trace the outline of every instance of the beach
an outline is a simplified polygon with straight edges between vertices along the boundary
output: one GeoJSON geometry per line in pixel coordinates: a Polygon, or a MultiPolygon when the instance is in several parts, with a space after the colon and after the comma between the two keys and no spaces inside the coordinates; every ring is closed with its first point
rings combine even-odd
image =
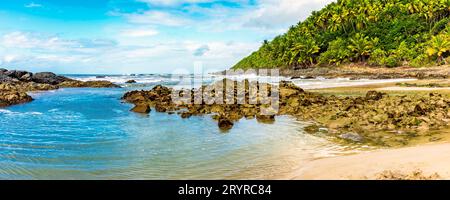
{"type": "Polygon", "coordinates": [[[450,180],[450,143],[442,143],[440,144],[427,144],[411,147],[395,149],[388,149],[362,153],[351,155],[318,159],[310,162],[300,167],[292,173],[291,177],[285,179],[310,180],[395,180],[433,180],[437,179],[450,180]]]}
{"type": "MultiPolygon", "coordinates": [[[[187,106],[180,110],[167,101],[166,96],[172,89],[189,87],[176,81],[169,75],[69,75],[65,78],[49,73],[50,79],[35,80],[42,83],[24,82],[3,83],[3,90],[29,95],[29,102],[19,101],[0,110],[2,132],[0,150],[4,156],[0,157],[0,179],[207,179],[447,179],[445,152],[449,151],[450,133],[444,128],[445,122],[438,115],[446,115],[444,102],[450,93],[447,88],[448,79],[431,79],[419,80],[413,77],[404,77],[396,79],[374,79],[330,78],[312,78],[278,77],[276,82],[266,83],[280,86],[280,113],[275,116],[257,115],[258,106],[242,105],[243,107],[216,105],[212,107],[205,105],[187,106]],[[373,122],[370,116],[362,117],[361,113],[380,106],[384,109],[390,110],[403,106],[424,119],[429,117],[428,127],[411,125],[408,116],[391,116],[400,122],[394,128],[404,132],[382,131],[391,126],[392,120],[373,122]],[[327,117],[344,112],[355,117],[352,122],[332,119],[327,117]],[[416,114],[414,106],[420,101],[428,102],[423,109],[434,109],[416,114]],[[361,129],[366,122],[371,129],[361,129]],[[414,134],[408,132],[428,128],[414,134]],[[144,109],[134,109],[144,104],[144,109]]],[[[212,75],[206,78],[205,85],[212,85],[227,77],[212,75]]],[[[259,80],[257,75],[241,77],[235,77],[237,82],[259,80]]],[[[385,111],[374,111],[373,115],[377,116],[385,111]]],[[[204,77],[190,76],[195,79],[204,77]]]]}

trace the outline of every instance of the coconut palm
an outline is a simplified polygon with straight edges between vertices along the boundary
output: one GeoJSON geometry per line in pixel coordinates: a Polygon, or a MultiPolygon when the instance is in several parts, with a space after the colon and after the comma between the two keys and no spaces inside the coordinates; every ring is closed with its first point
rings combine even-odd
{"type": "Polygon", "coordinates": [[[426,51],[427,53],[430,57],[435,56],[437,56],[437,62],[440,63],[443,61],[445,62],[444,58],[444,54],[449,51],[450,51],[450,39],[448,35],[440,34],[441,35],[433,36],[432,38],[429,46],[426,51]]]}
{"type": "Polygon", "coordinates": [[[362,61],[364,62],[371,52],[374,47],[375,43],[379,43],[377,38],[372,40],[367,36],[364,35],[360,33],[356,33],[354,37],[349,40],[350,44],[348,45],[348,49],[353,52],[355,57],[358,61],[362,61]]]}

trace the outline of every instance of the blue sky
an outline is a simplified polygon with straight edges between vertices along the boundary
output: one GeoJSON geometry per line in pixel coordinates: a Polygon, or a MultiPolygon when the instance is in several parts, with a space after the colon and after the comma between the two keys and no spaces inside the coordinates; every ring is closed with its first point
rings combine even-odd
{"type": "Polygon", "coordinates": [[[20,69],[32,71],[53,71],[59,73],[169,73],[181,69],[192,71],[195,62],[200,62],[208,70],[220,70],[228,68],[257,49],[264,39],[269,39],[286,31],[288,27],[307,17],[312,10],[318,10],[332,0],[91,0],[87,1],[73,0],[11,0],[0,3],[0,66],[11,69],[20,69]]]}

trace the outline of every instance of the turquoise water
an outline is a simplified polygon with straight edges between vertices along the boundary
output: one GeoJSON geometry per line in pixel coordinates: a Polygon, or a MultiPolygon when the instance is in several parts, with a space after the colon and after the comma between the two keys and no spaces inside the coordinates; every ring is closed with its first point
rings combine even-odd
{"type": "Polygon", "coordinates": [[[253,120],[241,120],[230,132],[221,132],[214,121],[209,116],[181,119],[179,116],[153,112],[148,116],[129,112],[132,105],[120,102],[120,98],[127,89],[118,89],[62,89],[55,91],[31,94],[36,99],[31,103],[0,109],[0,179],[262,179],[283,177],[303,163],[314,158],[339,152],[342,147],[332,144],[326,140],[303,133],[304,124],[288,117],[279,117],[275,124],[260,124],[253,120]]]}

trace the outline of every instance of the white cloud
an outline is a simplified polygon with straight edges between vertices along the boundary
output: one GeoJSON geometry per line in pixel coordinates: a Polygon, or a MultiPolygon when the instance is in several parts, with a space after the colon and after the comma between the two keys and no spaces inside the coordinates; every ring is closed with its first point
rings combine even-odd
{"type": "Polygon", "coordinates": [[[276,28],[280,26],[286,26],[295,25],[298,21],[306,19],[310,14],[313,10],[319,10],[328,4],[336,0],[261,0],[261,3],[258,9],[257,9],[252,12],[248,13],[247,20],[244,25],[263,28],[267,29],[276,28]]]}
{"type": "Polygon", "coordinates": [[[25,5],[26,8],[39,8],[44,6],[42,4],[38,4],[33,2],[30,3],[25,5]]]}
{"type": "Polygon", "coordinates": [[[139,29],[135,30],[133,29],[129,29],[131,30],[126,30],[122,31],[122,35],[126,37],[145,37],[154,36],[158,34],[158,31],[157,31],[153,29],[139,29]]]}
{"type": "Polygon", "coordinates": [[[136,24],[151,24],[155,25],[172,26],[182,26],[187,24],[191,21],[189,20],[172,14],[168,12],[158,11],[145,11],[147,12],[130,14],[125,14],[125,16],[129,21],[130,22],[136,24]]]}
{"type": "Polygon", "coordinates": [[[171,6],[178,5],[186,3],[198,3],[211,2],[215,0],[138,0],[138,1],[151,4],[154,5],[171,6]]]}

